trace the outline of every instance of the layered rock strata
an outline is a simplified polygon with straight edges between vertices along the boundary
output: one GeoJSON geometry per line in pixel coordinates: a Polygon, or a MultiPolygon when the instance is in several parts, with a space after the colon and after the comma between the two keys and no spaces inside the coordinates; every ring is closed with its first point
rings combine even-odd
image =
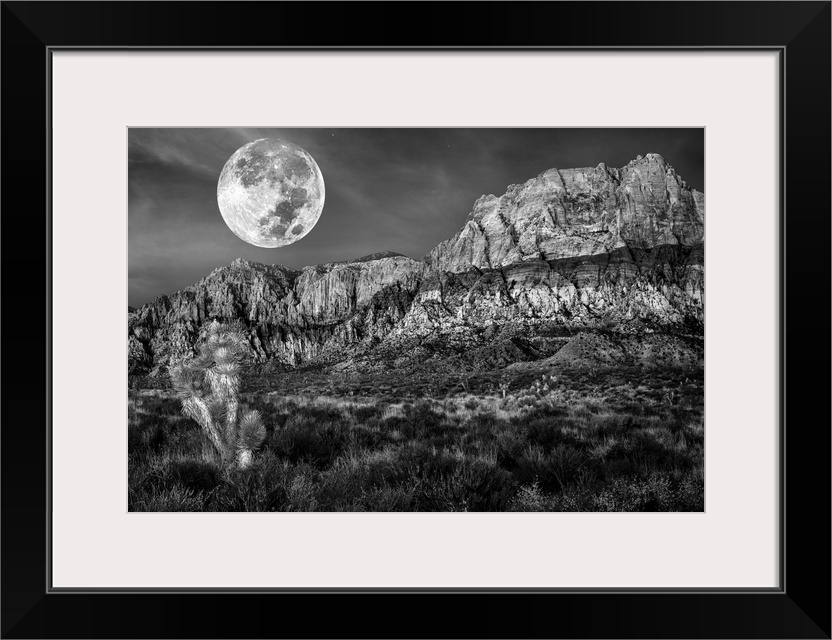
{"type": "MultiPolygon", "coordinates": [[[[649,332],[702,334],[704,317],[704,194],[689,188],[660,155],[648,154],[620,168],[551,169],[521,185],[511,185],[501,197],[490,195],[479,198],[461,230],[418,261],[388,251],[353,261],[312,266],[298,271],[276,265],[268,266],[239,259],[180,292],[159,298],[128,314],[129,368],[135,373],[150,370],[192,353],[204,321],[213,318],[242,323],[249,335],[253,360],[290,366],[355,362],[386,366],[404,366],[402,359],[473,352],[502,344],[508,354],[563,331],[606,328],[630,336],[649,332]]],[[[488,357],[481,366],[496,365],[488,357]]],[[[545,348],[537,356],[551,356],[545,348]]]]}

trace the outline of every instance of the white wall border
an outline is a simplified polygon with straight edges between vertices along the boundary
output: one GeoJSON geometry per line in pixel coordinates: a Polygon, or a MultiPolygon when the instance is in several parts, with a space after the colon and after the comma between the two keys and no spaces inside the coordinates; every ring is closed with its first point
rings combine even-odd
{"type": "Polygon", "coordinates": [[[778,580],[778,294],[779,66],[776,52],[638,52],[429,52],[234,52],[60,52],[53,57],[53,583],[55,587],[746,587],[774,587],[778,580]],[[127,126],[628,126],[706,126],[706,514],[127,514],[126,509],[126,319],[127,291],[126,130],[127,126]],[[239,548],[241,540],[251,541],[252,562],[213,557],[208,547],[239,548]],[[286,96],[285,87],[304,86],[303,94],[286,96]]]}

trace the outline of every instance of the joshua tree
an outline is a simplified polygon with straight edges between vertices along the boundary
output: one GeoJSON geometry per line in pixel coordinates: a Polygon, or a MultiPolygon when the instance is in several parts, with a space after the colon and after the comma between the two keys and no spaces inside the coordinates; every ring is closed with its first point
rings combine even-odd
{"type": "Polygon", "coordinates": [[[241,414],[239,402],[240,370],[248,352],[246,339],[240,331],[221,324],[215,320],[208,328],[207,336],[195,357],[183,361],[171,369],[171,379],[182,402],[182,411],[200,425],[220,455],[224,466],[236,460],[237,466],[244,468],[250,465],[254,451],[263,443],[266,433],[261,414],[257,411],[248,411],[241,414]]]}

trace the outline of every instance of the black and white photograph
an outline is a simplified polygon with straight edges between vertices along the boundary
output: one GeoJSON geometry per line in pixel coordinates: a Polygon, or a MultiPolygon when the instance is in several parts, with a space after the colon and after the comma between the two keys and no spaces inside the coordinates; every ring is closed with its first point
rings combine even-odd
{"type": "Polygon", "coordinates": [[[130,128],[128,135],[128,511],[136,512],[704,512],[704,225],[705,128],[130,128]]]}
{"type": "Polygon", "coordinates": [[[389,637],[387,618],[407,620],[405,635],[461,637],[668,638],[830,638],[829,521],[816,512],[830,501],[830,449],[828,375],[816,369],[829,350],[829,281],[831,0],[726,3],[616,2],[429,4],[330,3],[312,15],[305,3],[91,3],[3,2],[5,162],[5,379],[3,577],[2,638],[389,637]],[[244,604],[265,611],[313,597],[327,600],[323,616],[204,615],[244,604]],[[432,616],[412,615],[427,596],[432,616]]]}

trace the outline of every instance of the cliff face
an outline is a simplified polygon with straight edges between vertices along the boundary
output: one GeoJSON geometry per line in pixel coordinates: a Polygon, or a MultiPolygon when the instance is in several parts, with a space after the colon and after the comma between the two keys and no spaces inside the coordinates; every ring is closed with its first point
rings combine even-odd
{"type": "Polygon", "coordinates": [[[146,369],[150,365],[166,365],[171,361],[191,353],[204,320],[241,321],[248,330],[255,360],[261,362],[273,359],[292,366],[311,361],[360,340],[385,335],[404,316],[417,288],[424,265],[403,256],[391,256],[364,261],[318,265],[296,271],[277,266],[268,266],[237,259],[228,267],[217,269],[198,283],[170,296],[163,296],[129,315],[130,367],[134,370],[146,369]]]}
{"type": "Polygon", "coordinates": [[[702,242],[704,230],[704,195],[688,188],[661,156],[649,154],[633,161],[621,169],[610,169],[601,164],[594,168],[560,170],[552,169],[521,185],[511,185],[502,197],[484,196],[477,201],[464,226],[454,237],[440,244],[424,260],[438,271],[461,272],[473,268],[498,268],[531,260],[547,261],[607,254],[619,248],[649,249],[664,245],[692,246],[702,242]]]}
{"type": "Polygon", "coordinates": [[[690,189],[660,155],[648,154],[619,169],[605,167],[548,171],[521,185],[511,185],[503,196],[481,196],[462,229],[418,262],[391,252],[376,254],[350,262],[316,265],[299,271],[237,260],[182,291],[158,299],[129,314],[128,338],[131,371],[143,371],[191,353],[203,322],[210,318],[241,321],[246,327],[255,359],[293,366],[317,362],[333,363],[411,348],[414,358],[425,344],[452,351],[477,350],[501,335],[533,337],[564,326],[572,329],[611,328],[627,334],[654,330],[700,333],[703,326],[704,273],[703,268],[704,194],[690,189]]]}

